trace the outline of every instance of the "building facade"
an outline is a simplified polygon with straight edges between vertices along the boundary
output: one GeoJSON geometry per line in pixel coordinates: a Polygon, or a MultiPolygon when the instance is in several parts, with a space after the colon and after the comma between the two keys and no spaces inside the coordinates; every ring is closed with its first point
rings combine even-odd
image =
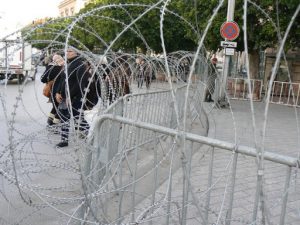
{"type": "Polygon", "coordinates": [[[72,16],[79,12],[81,8],[83,8],[87,3],[88,5],[89,0],[65,0],[61,1],[58,7],[59,11],[60,18],[61,17],[65,17],[72,16]]]}

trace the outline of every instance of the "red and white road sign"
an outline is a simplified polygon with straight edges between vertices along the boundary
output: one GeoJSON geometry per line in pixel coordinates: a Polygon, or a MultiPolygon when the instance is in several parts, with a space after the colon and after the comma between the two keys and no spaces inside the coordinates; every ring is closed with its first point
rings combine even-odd
{"type": "Polygon", "coordinates": [[[229,41],[234,40],[239,36],[240,29],[237,23],[233,21],[229,21],[231,22],[224,22],[221,27],[220,29],[220,33],[223,38],[229,41]]]}

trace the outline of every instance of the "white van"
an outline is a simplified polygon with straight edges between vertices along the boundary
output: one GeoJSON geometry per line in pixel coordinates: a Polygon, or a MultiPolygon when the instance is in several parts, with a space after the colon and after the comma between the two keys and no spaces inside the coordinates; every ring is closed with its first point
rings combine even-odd
{"type": "Polygon", "coordinates": [[[33,81],[35,79],[32,66],[32,48],[30,44],[17,39],[18,40],[1,40],[0,43],[0,80],[6,79],[9,80],[18,79],[19,83],[23,82],[26,77],[30,76],[33,81]]]}

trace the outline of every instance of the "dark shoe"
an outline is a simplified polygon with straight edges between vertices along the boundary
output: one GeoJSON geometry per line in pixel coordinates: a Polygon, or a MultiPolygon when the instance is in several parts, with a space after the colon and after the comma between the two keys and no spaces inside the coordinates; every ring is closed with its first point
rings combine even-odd
{"type": "Polygon", "coordinates": [[[53,123],[53,118],[49,117],[48,116],[47,123],[50,127],[51,126],[55,123],[53,123]]]}
{"type": "Polygon", "coordinates": [[[211,98],[206,98],[205,97],[204,102],[212,102],[215,101],[211,98]]]}
{"type": "Polygon", "coordinates": [[[63,141],[59,143],[55,146],[60,148],[67,147],[68,146],[68,142],[64,141],[63,141]]]}

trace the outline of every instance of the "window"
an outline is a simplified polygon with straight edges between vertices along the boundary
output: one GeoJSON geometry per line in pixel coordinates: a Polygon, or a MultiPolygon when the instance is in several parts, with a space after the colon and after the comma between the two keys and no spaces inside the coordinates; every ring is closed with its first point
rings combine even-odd
{"type": "Polygon", "coordinates": [[[68,16],[69,16],[69,10],[67,9],[65,9],[65,15],[68,16]]]}

